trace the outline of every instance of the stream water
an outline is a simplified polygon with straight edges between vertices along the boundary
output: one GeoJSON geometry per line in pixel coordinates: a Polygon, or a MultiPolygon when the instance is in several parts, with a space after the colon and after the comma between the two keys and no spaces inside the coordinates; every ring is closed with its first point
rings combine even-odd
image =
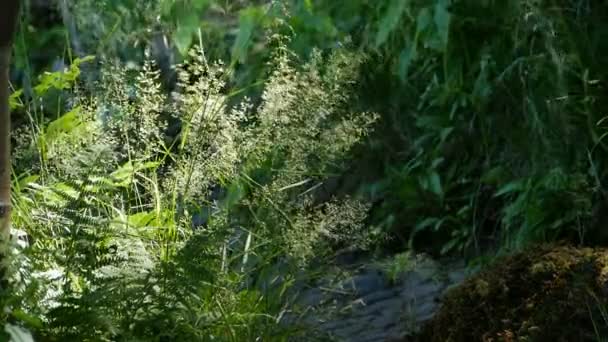
{"type": "Polygon", "coordinates": [[[373,342],[403,340],[413,333],[439,309],[441,297],[449,287],[462,282],[468,274],[463,262],[440,263],[421,255],[410,258],[406,264],[396,269],[394,260],[360,260],[336,266],[324,271],[324,275],[315,282],[300,286],[297,302],[288,320],[307,327],[307,341],[328,341],[373,342]]]}

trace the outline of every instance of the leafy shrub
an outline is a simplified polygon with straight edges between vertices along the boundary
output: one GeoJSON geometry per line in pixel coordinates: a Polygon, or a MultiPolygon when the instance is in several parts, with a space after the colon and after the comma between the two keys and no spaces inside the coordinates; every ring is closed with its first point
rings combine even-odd
{"type": "MultiPolygon", "coordinates": [[[[160,89],[158,74],[149,63],[136,71],[106,62],[95,98],[85,97],[76,86],[67,99],[68,112],[48,123],[32,120],[29,128],[20,129],[14,164],[19,166],[14,225],[27,231],[32,242],[15,261],[19,276],[13,280],[18,291],[5,298],[11,316],[45,340],[83,339],[100,340],[230,340],[281,339],[290,327],[280,326],[282,311],[290,299],[285,295],[299,265],[305,265],[313,255],[322,255],[338,242],[356,233],[364,244],[367,235],[362,224],[367,206],[354,200],[313,205],[313,190],[330,174],[342,171],[349,162],[349,151],[368,132],[376,117],[373,113],[352,112],[350,94],[357,77],[360,57],[343,51],[325,57],[319,52],[301,68],[297,68],[297,58],[280,43],[272,58],[270,74],[259,105],[247,100],[231,106],[225,82],[228,72],[221,62],[209,64],[200,50],[193,50],[188,61],[178,67],[179,82],[176,92],[167,98],[160,89]],[[208,207],[209,216],[202,226],[193,224],[193,215],[208,207]],[[294,266],[277,276],[272,271],[279,261],[294,266]]],[[[67,83],[44,83],[40,89],[65,88],[67,83]]],[[[42,80],[62,78],[58,73],[42,80]]]]}
{"type": "Polygon", "coordinates": [[[603,114],[604,102],[599,94],[605,77],[604,66],[605,46],[601,42],[606,29],[601,18],[606,9],[604,4],[581,1],[560,2],[556,1],[394,1],[380,2],[356,1],[347,2],[293,1],[291,22],[304,49],[315,42],[331,48],[333,40],[349,36],[353,46],[371,56],[362,68],[361,101],[382,113],[376,135],[371,137],[359,173],[373,173],[378,180],[361,189],[373,198],[380,198],[374,210],[374,223],[392,234],[401,247],[410,245],[440,253],[465,252],[479,253],[487,247],[521,248],[531,242],[565,238],[586,244],[599,234],[598,212],[602,211],[604,174],[600,171],[604,163],[603,114]],[[370,165],[384,165],[379,168],[364,167],[370,165]]]}

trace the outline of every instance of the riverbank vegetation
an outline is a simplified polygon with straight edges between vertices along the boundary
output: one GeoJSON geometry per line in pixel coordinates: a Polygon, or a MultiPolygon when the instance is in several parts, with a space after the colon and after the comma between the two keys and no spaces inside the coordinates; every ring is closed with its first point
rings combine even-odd
{"type": "MultiPolygon", "coordinates": [[[[1,294],[6,338],[31,335],[37,340],[154,341],[283,341],[306,332],[288,319],[295,295],[294,284],[310,276],[342,250],[355,250],[373,256],[423,251],[437,258],[463,258],[477,267],[498,256],[524,251],[514,262],[463,286],[481,296],[505,279],[515,282],[541,279],[512,269],[521,263],[539,265],[554,255],[537,244],[558,242],[572,246],[557,249],[566,260],[583,255],[587,261],[568,263],[567,269],[599,261],[597,252],[577,247],[600,247],[608,243],[606,190],[608,153],[605,97],[608,5],[602,2],[542,0],[501,1],[445,0],[333,1],[311,0],[270,1],[162,0],[45,1],[25,0],[14,45],[11,73],[12,145],[12,219],[16,243],[10,263],[10,286],[1,294]],[[489,282],[487,289],[479,289],[479,281],[489,282]]],[[[441,311],[434,324],[445,324],[474,310],[454,293],[452,311],[441,311]]],[[[566,281],[553,288],[560,301],[582,289],[566,281]]],[[[593,309],[593,322],[601,325],[605,293],[595,292],[601,305],[593,309]]],[[[492,326],[483,331],[501,335],[503,326],[492,326]]],[[[524,325],[507,317],[511,331],[524,325]]],[[[562,275],[562,270],[543,269],[542,274],[562,275]]],[[[491,308],[506,311],[510,300],[491,308]]]]}

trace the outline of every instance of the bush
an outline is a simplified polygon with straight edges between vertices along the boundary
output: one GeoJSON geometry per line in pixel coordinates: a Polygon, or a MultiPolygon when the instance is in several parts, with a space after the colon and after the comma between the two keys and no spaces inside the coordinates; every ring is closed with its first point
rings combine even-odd
{"type": "MultiPolygon", "coordinates": [[[[349,163],[349,151],[367,133],[375,119],[375,114],[351,111],[350,89],[356,81],[359,56],[341,51],[325,57],[319,52],[301,68],[296,68],[297,58],[279,42],[273,58],[269,78],[258,105],[246,99],[235,105],[229,104],[230,93],[225,84],[227,69],[220,63],[209,63],[199,49],[192,50],[189,61],[178,67],[178,90],[168,98],[161,92],[157,73],[149,62],[140,70],[131,70],[107,62],[94,97],[85,97],[76,86],[67,99],[68,112],[46,124],[31,116],[30,128],[20,129],[14,162],[19,168],[14,224],[28,233],[32,242],[15,261],[17,291],[4,299],[11,319],[21,322],[43,340],[177,340],[200,341],[212,338],[223,340],[285,339],[290,328],[280,325],[282,313],[290,298],[285,295],[300,265],[329,251],[335,242],[358,234],[363,244],[367,238],[361,222],[366,214],[365,205],[353,200],[314,205],[312,190],[332,173],[340,172],[349,163]],[[273,272],[279,262],[293,265],[280,272],[280,279],[273,272]],[[204,222],[193,222],[193,216],[207,213],[204,222]]],[[[45,77],[39,89],[70,88],[70,81],[58,73],[45,77]]],[[[35,102],[25,110],[34,111],[35,102]]]]}

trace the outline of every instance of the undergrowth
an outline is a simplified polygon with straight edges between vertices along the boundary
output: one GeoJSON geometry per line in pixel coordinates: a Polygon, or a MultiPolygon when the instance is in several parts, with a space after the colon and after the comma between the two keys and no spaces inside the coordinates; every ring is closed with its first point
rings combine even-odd
{"type": "Polygon", "coordinates": [[[439,254],[479,255],[488,251],[521,249],[532,243],[564,239],[574,243],[591,245],[605,243],[605,165],[606,159],[605,126],[605,102],[601,94],[605,83],[606,29],[606,4],[599,2],[542,0],[510,1],[439,0],[370,2],[366,1],[332,2],[293,0],[291,21],[299,35],[295,46],[303,50],[314,44],[329,46],[343,36],[351,37],[352,45],[369,55],[359,89],[362,102],[382,114],[376,132],[361,153],[361,163],[345,177],[357,177],[366,184],[359,190],[375,201],[372,222],[392,237],[398,251],[407,246],[439,254]]]}
{"type": "MultiPolygon", "coordinates": [[[[27,231],[31,246],[17,257],[23,290],[10,298],[11,315],[41,336],[57,338],[82,330],[105,338],[146,339],[158,332],[145,330],[154,326],[185,339],[279,336],[276,331],[290,291],[275,291],[272,278],[288,287],[297,268],[316,258],[323,261],[331,246],[426,251],[439,255],[476,256],[520,249],[535,243],[562,240],[584,245],[606,244],[606,100],[606,3],[583,0],[530,0],[516,1],[440,0],[336,1],[314,0],[220,2],[211,0],[138,2],[130,0],[66,2],[83,34],[79,38],[57,29],[48,30],[48,41],[82,42],[84,49],[98,54],[102,72],[83,86],[75,83],[82,60],[77,59],[67,71],[45,75],[40,86],[16,92],[12,104],[20,107],[14,149],[15,227],[27,231]],[[142,58],[183,62],[175,72],[161,75],[150,61],[140,68],[137,61],[142,58]],[[85,300],[100,306],[99,313],[81,311],[85,300]],[[290,41],[266,39],[277,32],[289,32],[290,41]],[[231,57],[230,63],[209,62],[209,55],[231,57]],[[187,49],[196,40],[207,49],[187,49]],[[122,295],[105,299],[108,290],[122,295]],[[346,194],[328,201],[320,198],[346,194]]],[[[29,25],[17,42],[17,67],[28,70],[26,40],[41,32],[29,25]]],[[[61,59],[77,55],[67,47],[61,59]]]]}
{"type": "Polygon", "coordinates": [[[293,294],[289,290],[299,269],[314,257],[322,257],[338,242],[355,238],[365,248],[370,238],[362,223],[368,206],[350,198],[318,204],[315,200],[315,190],[331,174],[339,173],[349,164],[349,150],[365,136],[377,117],[371,113],[352,111],[350,95],[357,78],[361,57],[342,50],[324,56],[318,50],[304,66],[298,67],[298,58],[285,48],[282,37],[275,37],[276,46],[269,64],[270,71],[260,101],[246,99],[235,104],[229,101],[235,92],[225,84],[231,69],[218,62],[208,62],[200,47],[194,48],[185,62],[179,65],[176,91],[166,97],[161,89],[159,74],[150,62],[132,70],[117,62],[106,60],[92,97],[77,81],[80,59],[68,70],[46,75],[41,80],[40,91],[31,101],[21,102],[17,92],[11,102],[30,117],[15,134],[14,227],[26,231],[30,246],[19,251],[13,261],[15,292],[4,295],[5,319],[32,331],[37,340],[209,341],[282,340],[297,333],[281,322],[293,294]],[[64,90],[57,117],[50,122],[34,112],[52,110],[44,107],[46,97],[53,97],[51,90],[64,90]]]}

